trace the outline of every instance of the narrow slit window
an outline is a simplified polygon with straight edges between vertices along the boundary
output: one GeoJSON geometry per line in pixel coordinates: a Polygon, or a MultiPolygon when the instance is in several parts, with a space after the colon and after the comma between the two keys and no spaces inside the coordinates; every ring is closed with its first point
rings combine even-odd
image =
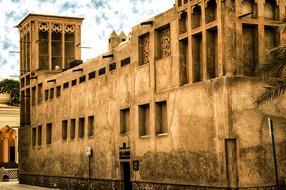
{"type": "Polygon", "coordinates": [[[46,125],[46,144],[51,144],[52,142],[52,124],[50,123],[46,125]]]}
{"type": "Polygon", "coordinates": [[[68,66],[69,66],[71,62],[75,60],[75,43],[74,26],[72,25],[66,25],[65,28],[66,32],[65,33],[65,65],[68,66]]]}
{"type": "Polygon", "coordinates": [[[31,115],[30,108],[31,110],[30,106],[30,102],[31,104],[30,99],[30,88],[27,88],[26,91],[26,101],[25,110],[26,108],[25,113],[26,111],[25,116],[26,116],[25,118],[25,122],[26,124],[30,124],[31,122],[31,115]]]}
{"type": "Polygon", "coordinates": [[[86,81],[86,76],[84,75],[85,76],[81,76],[79,79],[79,83],[82,83],[86,81]]]}
{"type": "Polygon", "coordinates": [[[32,146],[36,146],[36,128],[32,128],[32,146]]]}
{"type": "Polygon", "coordinates": [[[26,84],[27,86],[30,85],[30,75],[27,75],[26,78],[26,84]]]}
{"type": "Polygon", "coordinates": [[[91,72],[88,74],[89,78],[89,80],[94,79],[96,76],[96,72],[94,71],[92,72],[91,72]]]}
{"type": "Polygon", "coordinates": [[[72,86],[75,86],[77,83],[77,79],[73,80],[72,81],[72,86]]]}
{"type": "Polygon", "coordinates": [[[62,122],[62,140],[67,140],[67,130],[68,122],[69,121],[65,120],[63,121],[62,122]]]}
{"type": "Polygon", "coordinates": [[[130,57],[127,58],[122,60],[121,63],[121,67],[125,66],[130,64],[130,57]]]}
{"type": "Polygon", "coordinates": [[[57,70],[62,68],[62,25],[56,24],[54,24],[53,27],[53,32],[51,33],[52,37],[52,70],[57,70]]]}
{"type": "Polygon", "coordinates": [[[203,60],[202,53],[203,53],[202,48],[202,33],[198,33],[200,34],[193,35],[192,40],[192,49],[193,67],[193,82],[198,82],[203,80],[203,75],[202,58],[203,60]]]}
{"type": "Polygon", "coordinates": [[[94,135],[94,116],[89,116],[88,119],[88,135],[89,137],[93,137],[94,135]]]}
{"type": "Polygon", "coordinates": [[[181,40],[180,40],[179,44],[180,56],[180,85],[184,85],[189,83],[189,49],[188,38],[185,39],[181,40]]]}
{"type": "Polygon", "coordinates": [[[75,119],[71,119],[70,128],[70,139],[74,139],[75,137],[75,132],[76,124],[76,120],[75,119]]]}
{"type": "Polygon", "coordinates": [[[78,136],[80,137],[78,138],[83,138],[84,137],[84,133],[85,129],[84,131],[85,125],[85,118],[80,118],[79,121],[79,129],[78,133],[79,132],[78,136]]]}
{"type": "Polygon", "coordinates": [[[38,145],[41,146],[42,144],[42,126],[38,126],[38,145]]]}
{"type": "MultiPolygon", "coordinates": [[[[41,70],[45,70],[49,69],[49,33],[48,31],[43,29],[44,30],[39,31],[39,64],[39,69],[41,70]]],[[[47,29],[48,27],[48,23],[40,23],[40,25],[45,26],[47,29]]]]}
{"type": "Polygon", "coordinates": [[[113,63],[109,65],[109,71],[117,70],[116,69],[116,63],[113,63]]]}
{"type": "Polygon", "coordinates": [[[63,89],[65,89],[69,88],[69,82],[67,82],[63,84],[63,89]]]}
{"type": "Polygon", "coordinates": [[[155,105],[155,109],[156,131],[156,135],[164,134],[168,133],[167,116],[167,102],[165,101],[161,101],[163,102],[157,102],[155,105]]]}
{"type": "Polygon", "coordinates": [[[129,131],[130,115],[130,108],[128,108],[126,109],[120,110],[120,134],[125,134],[129,131]]]}
{"type": "Polygon", "coordinates": [[[150,105],[148,104],[144,104],[146,105],[140,105],[139,108],[139,133],[140,137],[144,136],[148,136],[149,134],[150,117],[150,105]]]}
{"type": "Polygon", "coordinates": [[[98,74],[100,76],[104,75],[106,72],[105,66],[104,68],[99,69],[98,74]]]}
{"type": "Polygon", "coordinates": [[[42,83],[40,84],[38,84],[38,103],[41,103],[43,100],[43,87],[42,83]]]}
{"type": "Polygon", "coordinates": [[[35,106],[36,104],[36,87],[33,87],[32,90],[32,106],[35,106]]]}
{"type": "Polygon", "coordinates": [[[50,91],[50,99],[53,99],[54,97],[54,88],[51,88],[50,91]]]}
{"type": "Polygon", "coordinates": [[[61,96],[61,86],[57,86],[56,91],[56,96],[59,97],[61,96]]]}
{"type": "Polygon", "coordinates": [[[47,88],[45,91],[45,101],[48,101],[49,97],[49,90],[47,88]]]}

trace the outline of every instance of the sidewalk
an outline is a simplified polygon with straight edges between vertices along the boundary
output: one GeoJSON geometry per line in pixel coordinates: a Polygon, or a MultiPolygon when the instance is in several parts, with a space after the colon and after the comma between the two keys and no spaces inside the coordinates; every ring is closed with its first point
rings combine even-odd
{"type": "Polygon", "coordinates": [[[18,181],[13,181],[11,182],[0,182],[0,189],[3,190],[56,190],[51,188],[46,188],[33,186],[25,185],[21,184],[20,185],[18,181]]]}

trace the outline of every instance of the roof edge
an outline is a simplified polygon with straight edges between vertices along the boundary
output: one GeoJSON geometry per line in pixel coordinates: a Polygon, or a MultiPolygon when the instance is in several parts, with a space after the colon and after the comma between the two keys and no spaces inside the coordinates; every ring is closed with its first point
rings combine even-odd
{"type": "Polygon", "coordinates": [[[56,15],[42,14],[30,13],[24,17],[25,18],[21,20],[19,24],[18,23],[16,27],[20,28],[18,27],[26,20],[27,20],[28,17],[32,16],[36,16],[49,17],[62,18],[71,19],[82,20],[80,21],[84,20],[84,17],[80,17],[64,16],[56,15]]]}

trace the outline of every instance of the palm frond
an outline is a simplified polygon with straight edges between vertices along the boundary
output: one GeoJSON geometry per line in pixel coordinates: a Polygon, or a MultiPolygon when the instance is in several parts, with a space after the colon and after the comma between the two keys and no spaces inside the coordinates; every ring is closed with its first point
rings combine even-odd
{"type": "Polygon", "coordinates": [[[281,20],[281,22],[276,28],[277,31],[286,32],[286,16],[284,16],[281,20]]]}
{"type": "MultiPolygon", "coordinates": [[[[282,54],[280,53],[275,52],[277,53],[272,52],[268,57],[265,64],[262,65],[256,73],[257,75],[258,76],[263,79],[267,77],[269,77],[282,78],[286,68],[286,58],[285,53],[282,54]]],[[[286,51],[285,49],[284,51],[286,51]]]]}
{"type": "Polygon", "coordinates": [[[268,81],[266,86],[265,87],[266,90],[257,98],[256,103],[258,104],[262,104],[269,101],[274,99],[280,96],[286,92],[286,78],[282,78],[272,81],[268,81]]]}

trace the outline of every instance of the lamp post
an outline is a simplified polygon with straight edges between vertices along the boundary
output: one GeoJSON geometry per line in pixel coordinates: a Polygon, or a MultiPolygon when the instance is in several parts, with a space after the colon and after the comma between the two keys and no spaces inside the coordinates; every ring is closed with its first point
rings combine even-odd
{"type": "Polygon", "coordinates": [[[271,118],[268,118],[269,132],[270,135],[272,140],[272,146],[273,156],[274,166],[275,176],[276,186],[277,188],[279,184],[278,179],[278,174],[276,154],[275,139],[273,126],[273,122],[271,118]]]}

